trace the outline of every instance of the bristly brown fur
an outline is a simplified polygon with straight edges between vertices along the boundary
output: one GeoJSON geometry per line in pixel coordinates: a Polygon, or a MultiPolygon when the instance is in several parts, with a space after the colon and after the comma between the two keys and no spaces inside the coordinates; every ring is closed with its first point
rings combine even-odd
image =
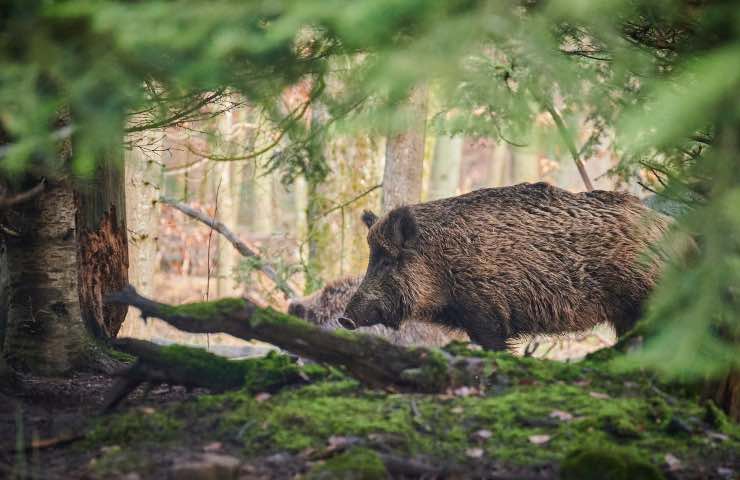
{"type": "Polygon", "coordinates": [[[407,320],[417,318],[430,319],[436,323],[466,331],[472,339],[487,348],[505,349],[507,339],[528,334],[553,334],[584,330],[603,322],[611,323],[620,335],[629,330],[639,318],[643,304],[658,278],[662,265],[658,257],[646,258],[649,249],[668,229],[670,220],[649,210],[635,197],[625,193],[601,191],[574,194],[544,183],[478,190],[461,196],[395,209],[375,222],[367,233],[371,256],[365,278],[348,306],[346,315],[361,326],[379,323],[395,327],[407,320]]]}

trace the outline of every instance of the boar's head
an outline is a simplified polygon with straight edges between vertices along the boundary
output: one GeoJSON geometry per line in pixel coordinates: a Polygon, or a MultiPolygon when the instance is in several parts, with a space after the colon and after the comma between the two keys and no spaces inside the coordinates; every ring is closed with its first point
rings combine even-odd
{"type": "Polygon", "coordinates": [[[388,215],[380,219],[370,211],[363,212],[362,220],[369,228],[367,239],[370,249],[370,257],[366,273],[359,287],[348,303],[344,316],[340,321],[343,327],[350,329],[377,324],[381,324],[396,329],[400,327],[402,320],[409,317],[419,302],[421,296],[431,299],[436,293],[432,287],[436,284],[419,250],[420,239],[417,223],[409,207],[401,207],[391,211],[388,215]]]}

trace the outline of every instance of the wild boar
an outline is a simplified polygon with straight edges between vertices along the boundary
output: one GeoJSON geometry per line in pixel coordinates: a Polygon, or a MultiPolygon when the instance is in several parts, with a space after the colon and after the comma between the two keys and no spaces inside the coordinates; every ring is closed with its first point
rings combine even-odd
{"type": "MultiPolygon", "coordinates": [[[[341,327],[337,319],[343,314],[348,302],[362,281],[362,277],[355,276],[341,278],[328,284],[322,289],[307,297],[292,300],[289,305],[288,313],[306,320],[323,328],[333,330],[341,327]]],[[[463,332],[452,331],[444,326],[420,322],[407,322],[397,330],[388,328],[382,325],[376,325],[358,329],[361,331],[383,337],[395,344],[405,346],[416,346],[439,347],[444,346],[454,340],[463,341],[469,340],[463,332]]]]}
{"type": "Polygon", "coordinates": [[[534,334],[555,334],[584,330],[604,322],[612,324],[619,336],[631,329],[640,316],[643,303],[659,277],[662,263],[658,256],[646,255],[654,242],[660,239],[669,227],[669,220],[643,206],[637,198],[625,193],[602,191],[575,194],[544,183],[524,184],[514,186],[484,189],[456,197],[396,208],[380,219],[371,212],[365,211],[362,219],[369,228],[367,239],[371,252],[367,271],[357,291],[352,297],[340,322],[347,328],[380,324],[396,329],[417,318],[429,319],[439,325],[467,332],[471,339],[485,348],[500,350],[507,348],[507,340],[534,334]]]}

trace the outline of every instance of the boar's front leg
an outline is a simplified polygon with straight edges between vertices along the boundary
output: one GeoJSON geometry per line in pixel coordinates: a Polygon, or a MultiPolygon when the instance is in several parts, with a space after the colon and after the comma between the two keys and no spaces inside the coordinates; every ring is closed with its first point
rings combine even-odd
{"type": "Polygon", "coordinates": [[[486,350],[499,351],[508,351],[507,336],[496,323],[488,319],[471,319],[467,321],[465,329],[472,341],[480,345],[486,350]]]}

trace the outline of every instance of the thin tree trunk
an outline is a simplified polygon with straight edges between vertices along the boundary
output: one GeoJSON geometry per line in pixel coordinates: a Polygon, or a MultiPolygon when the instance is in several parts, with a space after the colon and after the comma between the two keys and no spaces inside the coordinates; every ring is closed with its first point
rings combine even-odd
{"type": "Polygon", "coordinates": [[[511,182],[508,184],[514,184],[524,182],[536,182],[540,180],[539,165],[539,161],[536,154],[532,152],[528,152],[518,155],[515,160],[511,162],[512,169],[511,174],[511,182]]]}
{"type": "Polygon", "coordinates": [[[459,136],[455,137],[443,136],[439,136],[436,140],[430,178],[429,180],[428,199],[432,200],[454,196],[457,192],[460,179],[460,175],[462,156],[463,138],[459,136]]]}
{"type": "Polygon", "coordinates": [[[421,202],[422,176],[426,123],[427,99],[427,88],[419,87],[412,92],[407,108],[409,127],[407,131],[390,135],[386,143],[386,152],[383,179],[383,193],[382,208],[383,212],[387,212],[399,206],[421,202]]]}
{"type": "MultiPolygon", "coordinates": [[[[228,240],[219,235],[217,241],[216,296],[221,297],[238,295],[235,279],[235,271],[237,264],[236,253],[228,240]]],[[[236,173],[236,165],[232,162],[227,162],[218,166],[218,171],[221,175],[221,186],[218,197],[218,219],[228,225],[237,225],[237,210],[234,201],[237,191],[235,179],[236,173]]]]}
{"type": "Polygon", "coordinates": [[[513,148],[504,141],[495,145],[492,150],[486,185],[490,187],[500,187],[512,184],[513,156],[513,148]]]}
{"type": "Polygon", "coordinates": [[[308,248],[305,271],[306,275],[305,289],[305,293],[310,293],[320,288],[322,285],[320,273],[321,267],[320,255],[322,245],[327,233],[326,227],[320,224],[323,200],[319,189],[321,185],[309,178],[307,182],[306,194],[307,198],[306,217],[306,223],[308,239],[307,244],[308,248]]]}
{"type": "MultiPolygon", "coordinates": [[[[157,242],[159,208],[158,204],[159,190],[155,181],[160,177],[161,167],[146,157],[140,149],[133,148],[125,153],[126,171],[126,213],[128,228],[129,266],[128,274],[131,284],[139,291],[152,295],[154,288],[153,283],[157,242]]],[[[146,332],[147,328],[137,309],[129,308],[126,318],[120,332],[120,336],[147,338],[146,332]]]]}

